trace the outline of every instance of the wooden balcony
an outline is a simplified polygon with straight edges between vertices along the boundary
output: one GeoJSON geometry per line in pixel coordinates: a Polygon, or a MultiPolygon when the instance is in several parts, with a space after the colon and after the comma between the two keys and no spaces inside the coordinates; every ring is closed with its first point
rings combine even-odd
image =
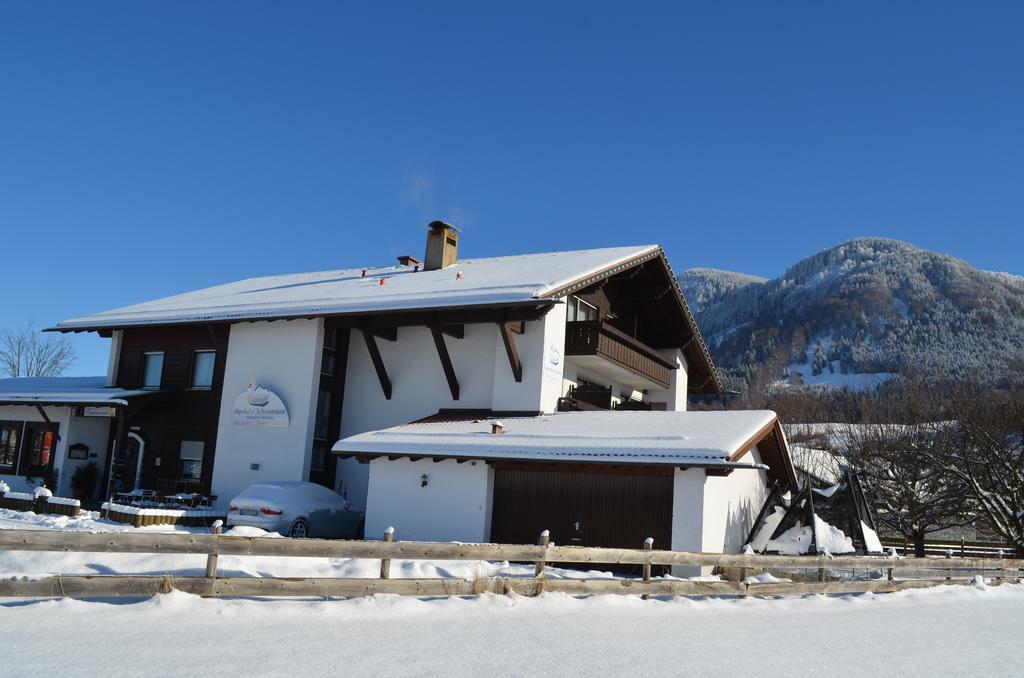
{"type": "Polygon", "coordinates": [[[672,371],[678,367],[655,350],[603,321],[577,321],[566,323],[566,334],[565,353],[567,357],[576,356],[593,356],[598,358],[641,378],[632,385],[639,387],[657,387],[668,388],[672,382],[672,371]]]}

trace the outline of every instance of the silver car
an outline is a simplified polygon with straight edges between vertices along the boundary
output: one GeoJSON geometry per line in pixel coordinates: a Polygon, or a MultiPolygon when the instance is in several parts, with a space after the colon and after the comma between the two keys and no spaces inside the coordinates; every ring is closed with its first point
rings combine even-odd
{"type": "Polygon", "coordinates": [[[249,526],[295,538],[362,538],[364,513],[352,509],[350,503],[332,490],[317,484],[298,481],[277,481],[252,484],[231,501],[227,518],[227,526],[249,526]]]}

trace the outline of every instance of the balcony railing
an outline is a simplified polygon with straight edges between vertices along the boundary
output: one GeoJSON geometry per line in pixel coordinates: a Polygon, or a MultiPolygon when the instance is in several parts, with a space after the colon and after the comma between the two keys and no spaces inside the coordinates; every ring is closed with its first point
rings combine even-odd
{"type": "Polygon", "coordinates": [[[672,371],[677,367],[652,348],[603,321],[576,321],[566,323],[566,337],[565,352],[567,356],[598,356],[662,386],[668,388],[672,382],[672,371]]]}

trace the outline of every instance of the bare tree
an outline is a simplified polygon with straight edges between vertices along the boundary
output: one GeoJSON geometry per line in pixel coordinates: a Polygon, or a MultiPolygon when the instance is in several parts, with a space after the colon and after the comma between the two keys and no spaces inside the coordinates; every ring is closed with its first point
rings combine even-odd
{"type": "Polygon", "coordinates": [[[62,375],[74,362],[76,358],[74,349],[70,341],[60,335],[46,335],[37,331],[31,322],[26,327],[19,329],[7,329],[0,331],[0,374],[6,377],[45,377],[62,375]]]}
{"type": "Polygon", "coordinates": [[[1024,557],[1024,392],[988,393],[962,389],[948,396],[956,419],[939,439],[941,443],[929,451],[930,458],[960,484],[977,505],[993,529],[1015,547],[1018,556],[1024,557]]]}
{"type": "Polygon", "coordinates": [[[973,523],[977,518],[976,506],[967,490],[930,457],[926,452],[934,447],[936,436],[945,433],[932,424],[861,424],[844,426],[846,457],[862,476],[866,495],[875,512],[876,519],[888,528],[913,542],[916,556],[925,557],[925,539],[928,534],[973,523]]]}

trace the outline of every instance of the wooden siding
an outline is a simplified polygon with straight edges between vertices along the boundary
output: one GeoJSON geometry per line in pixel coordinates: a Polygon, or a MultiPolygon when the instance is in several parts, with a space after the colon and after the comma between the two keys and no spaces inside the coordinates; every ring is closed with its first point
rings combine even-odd
{"type": "Polygon", "coordinates": [[[495,470],[492,528],[491,541],[498,543],[531,543],[542,530],[550,530],[550,539],[557,544],[620,548],[639,548],[647,537],[652,537],[656,546],[669,547],[671,540],[673,481],[672,469],[631,469],[627,472],[614,471],[594,472],[593,468],[537,466],[526,464],[498,464],[495,470]]]}
{"type": "Polygon", "coordinates": [[[230,325],[214,325],[180,325],[124,329],[115,385],[124,388],[137,388],[142,384],[142,356],[148,352],[164,352],[164,362],[160,389],[168,393],[138,409],[129,410],[127,426],[146,441],[143,471],[143,487],[156,490],[161,481],[177,480],[178,476],[181,441],[200,441],[204,442],[202,482],[208,490],[211,481],[230,325]],[[190,389],[193,352],[200,350],[216,350],[212,389],[190,389]]]}
{"type": "Polygon", "coordinates": [[[566,356],[593,355],[599,356],[661,385],[666,388],[671,386],[673,365],[656,351],[603,321],[577,321],[567,323],[565,350],[566,356]]]}

